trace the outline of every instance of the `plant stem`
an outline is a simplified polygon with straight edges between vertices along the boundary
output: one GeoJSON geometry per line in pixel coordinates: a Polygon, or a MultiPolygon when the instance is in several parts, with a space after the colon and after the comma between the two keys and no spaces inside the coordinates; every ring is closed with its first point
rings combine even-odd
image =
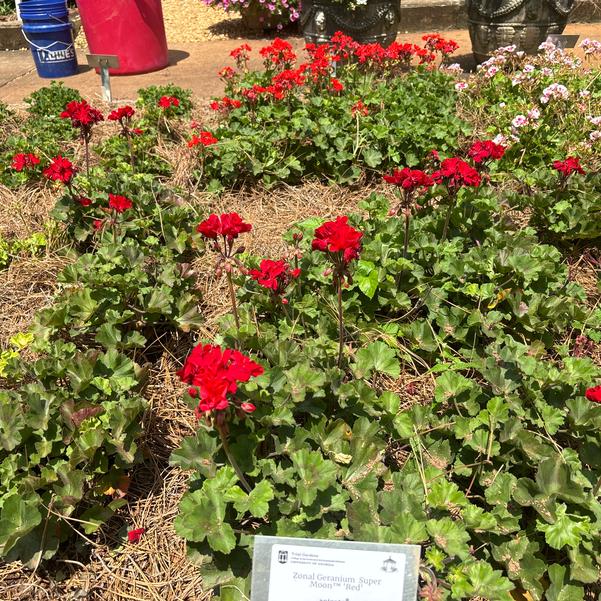
{"type": "Polygon", "coordinates": [[[239,317],[238,313],[235,293],[232,279],[231,272],[227,271],[227,278],[230,297],[234,317],[237,330],[239,333],[240,327],[239,317]]]}
{"type": "Polygon", "coordinates": [[[250,493],[252,489],[245,477],[241,469],[232,454],[227,440],[227,436],[223,430],[223,428],[217,425],[217,429],[222,443],[222,447],[228,460],[230,464],[233,468],[240,482],[247,492],[250,493]]]}
{"type": "Polygon", "coordinates": [[[90,169],[89,154],[89,142],[86,136],[85,138],[84,136],[85,157],[86,165],[86,174],[89,178],[90,169]]]}
{"type": "Polygon", "coordinates": [[[410,214],[408,212],[405,214],[404,235],[403,260],[407,258],[408,249],[409,235],[410,214]]]}
{"type": "Polygon", "coordinates": [[[600,477],[592,491],[594,497],[597,497],[601,489],[601,477],[600,477]]]}
{"type": "Polygon", "coordinates": [[[448,209],[446,217],[440,242],[444,242],[446,239],[450,222],[451,215],[454,208],[455,202],[455,196],[453,195],[448,209]]]}
{"type": "Polygon", "coordinates": [[[135,165],[133,149],[131,135],[129,131],[126,131],[126,135],[128,146],[130,158],[130,164],[132,168],[132,171],[135,170],[135,165]]]}
{"type": "Polygon", "coordinates": [[[338,367],[341,368],[342,364],[343,349],[344,343],[344,324],[343,319],[342,296],[342,276],[337,278],[337,293],[338,307],[339,329],[339,346],[338,363],[338,367]]]}

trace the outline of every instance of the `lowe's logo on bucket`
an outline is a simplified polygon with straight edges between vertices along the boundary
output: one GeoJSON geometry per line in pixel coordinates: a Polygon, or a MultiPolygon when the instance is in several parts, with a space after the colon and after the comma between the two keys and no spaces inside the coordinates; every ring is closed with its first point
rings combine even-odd
{"type": "Polygon", "coordinates": [[[37,49],[38,59],[39,57],[40,62],[47,63],[51,63],[62,62],[72,60],[75,56],[75,51],[72,46],[61,50],[52,51],[45,49],[37,49]]]}

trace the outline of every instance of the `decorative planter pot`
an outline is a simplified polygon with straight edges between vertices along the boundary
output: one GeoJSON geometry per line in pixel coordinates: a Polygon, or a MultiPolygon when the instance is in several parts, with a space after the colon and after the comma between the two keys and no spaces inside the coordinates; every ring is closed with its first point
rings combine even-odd
{"type": "Polygon", "coordinates": [[[268,8],[257,0],[251,0],[247,7],[242,9],[240,13],[244,26],[252,31],[257,32],[276,29],[279,25],[283,27],[290,24],[288,15],[277,15],[268,10],[268,8]]]}
{"type": "Polygon", "coordinates": [[[304,37],[307,42],[321,44],[328,42],[336,31],[341,31],[361,43],[379,43],[384,46],[391,44],[396,37],[400,22],[400,0],[368,0],[364,6],[360,6],[353,10],[337,3],[326,0],[303,0],[300,21],[304,37]]]}
{"type": "Polygon", "coordinates": [[[550,34],[561,34],[566,26],[569,14],[574,6],[575,0],[466,0],[468,15],[468,24],[474,56],[479,63],[486,60],[497,48],[512,45],[529,54],[536,54],[539,46],[550,34]]]}

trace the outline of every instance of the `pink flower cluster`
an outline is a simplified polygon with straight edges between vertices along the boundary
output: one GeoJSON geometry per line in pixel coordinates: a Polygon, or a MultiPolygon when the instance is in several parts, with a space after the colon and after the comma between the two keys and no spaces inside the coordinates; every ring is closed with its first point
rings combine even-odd
{"type": "Polygon", "coordinates": [[[570,95],[568,89],[564,85],[557,83],[553,83],[544,89],[540,98],[540,102],[543,104],[548,104],[551,99],[564,100],[568,100],[570,95]]]}

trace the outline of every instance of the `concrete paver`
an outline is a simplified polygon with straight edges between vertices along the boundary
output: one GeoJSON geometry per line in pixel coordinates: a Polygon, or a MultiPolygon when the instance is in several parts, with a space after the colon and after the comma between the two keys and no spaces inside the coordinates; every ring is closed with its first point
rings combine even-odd
{"type": "MultiPolygon", "coordinates": [[[[267,39],[261,40],[228,39],[193,43],[170,49],[170,66],[160,71],[140,75],[112,77],[111,81],[114,100],[119,101],[130,101],[136,98],[138,89],[145,86],[172,83],[192,90],[196,98],[209,98],[223,93],[223,84],[216,73],[226,64],[234,65],[228,54],[235,47],[245,42],[255,50],[268,43],[267,39]]],[[[29,51],[0,52],[0,99],[10,104],[20,104],[25,97],[38,88],[48,85],[49,81],[38,77],[29,51]]],[[[62,80],[65,84],[78,89],[82,96],[91,100],[100,98],[100,77],[86,65],[85,53],[81,52],[78,57],[81,66],[79,74],[62,80]]],[[[460,47],[455,60],[468,68],[471,64],[471,46],[468,33],[466,29],[443,32],[445,36],[456,40],[460,47]]],[[[565,32],[601,40],[601,23],[569,24],[565,32]]],[[[398,35],[400,40],[420,44],[423,32],[398,35]]],[[[288,37],[289,42],[299,51],[304,45],[302,37],[288,37]]],[[[257,56],[254,60],[258,65],[261,59],[257,56]]]]}

